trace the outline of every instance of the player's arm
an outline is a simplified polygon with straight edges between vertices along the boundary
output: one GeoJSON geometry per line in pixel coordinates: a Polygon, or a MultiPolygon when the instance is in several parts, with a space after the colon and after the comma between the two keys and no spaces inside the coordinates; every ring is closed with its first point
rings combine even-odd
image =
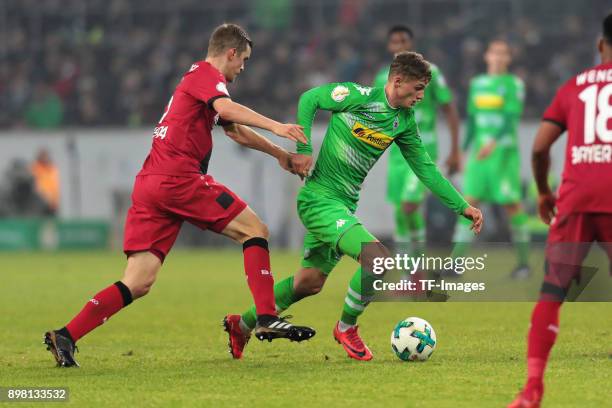
{"type": "Polygon", "coordinates": [[[397,138],[395,140],[408,164],[417,176],[425,185],[429,189],[449,208],[458,214],[460,214],[473,221],[472,228],[475,233],[479,233],[482,226],[482,215],[478,209],[471,207],[447,179],[441,173],[426,151],[418,134],[416,128],[416,123],[410,127],[412,130],[397,138]]]}
{"type": "Polygon", "coordinates": [[[297,123],[302,127],[307,141],[297,143],[297,154],[293,159],[293,165],[296,172],[302,176],[306,176],[312,165],[312,151],[311,134],[313,121],[318,110],[324,110],[337,112],[346,110],[355,105],[360,99],[360,94],[353,83],[331,83],[316,87],[311,89],[303,93],[300,97],[297,110],[297,123]]]}
{"type": "Polygon", "coordinates": [[[475,135],[475,119],[473,114],[468,113],[466,120],[465,136],[462,148],[465,153],[468,150],[470,145],[474,139],[475,135]]]}
{"type": "Polygon", "coordinates": [[[459,146],[459,134],[460,120],[457,107],[455,103],[453,101],[442,105],[441,108],[445,116],[445,120],[449,130],[451,139],[451,149],[448,157],[446,161],[446,167],[447,165],[449,176],[455,173],[459,170],[461,158],[459,146]]]}
{"type": "Polygon", "coordinates": [[[265,137],[246,125],[236,124],[225,124],[223,127],[225,134],[237,143],[246,147],[263,152],[277,159],[282,168],[291,172],[291,154],[281,147],[275,144],[265,137]]]}
{"type": "Polygon", "coordinates": [[[299,126],[292,124],[283,124],[266,117],[238,103],[232,101],[226,87],[226,83],[217,76],[212,74],[207,70],[202,68],[198,64],[194,64],[190,70],[184,76],[182,82],[182,87],[186,93],[203,102],[210,108],[214,109],[225,122],[229,122],[252,126],[268,130],[281,137],[287,138],[294,141],[306,141],[303,132],[299,126]]]}
{"type": "Polygon", "coordinates": [[[331,83],[310,89],[302,94],[299,99],[297,111],[297,121],[298,125],[302,126],[307,140],[304,142],[298,142],[297,149],[298,154],[312,155],[311,133],[313,121],[318,110],[324,110],[336,112],[345,111],[355,104],[359,94],[353,83],[331,83]]]}
{"type": "Polygon", "coordinates": [[[464,152],[468,150],[470,145],[475,137],[475,108],[473,98],[473,79],[470,84],[468,92],[468,96],[466,118],[465,137],[463,143],[462,148],[464,152]]]}
{"type": "Polygon", "coordinates": [[[300,126],[293,124],[286,124],[280,123],[256,112],[245,106],[235,102],[227,97],[215,99],[212,103],[213,109],[226,121],[245,125],[252,126],[271,131],[277,135],[295,141],[306,142],[306,139],[300,126]]]}
{"type": "Polygon", "coordinates": [[[555,214],[555,208],[556,196],[552,193],[548,180],[548,174],[550,166],[550,150],[553,144],[566,129],[568,113],[564,102],[566,93],[563,86],[557,92],[552,102],[545,111],[532,148],[532,168],[538,191],[538,212],[541,218],[546,224],[550,223],[555,214]]]}
{"type": "Polygon", "coordinates": [[[447,167],[449,176],[453,174],[459,170],[461,157],[459,146],[459,136],[460,120],[457,107],[453,100],[452,92],[446,81],[442,72],[436,67],[432,72],[432,78],[427,91],[432,93],[437,103],[440,107],[445,117],[445,121],[450,133],[451,141],[451,149],[445,163],[447,167]]]}
{"type": "Polygon", "coordinates": [[[548,180],[548,175],[550,167],[550,150],[553,144],[560,136],[565,129],[556,122],[545,120],[541,123],[536,135],[532,151],[532,168],[538,191],[538,208],[541,219],[548,225],[555,214],[555,197],[550,188],[548,180]]]}

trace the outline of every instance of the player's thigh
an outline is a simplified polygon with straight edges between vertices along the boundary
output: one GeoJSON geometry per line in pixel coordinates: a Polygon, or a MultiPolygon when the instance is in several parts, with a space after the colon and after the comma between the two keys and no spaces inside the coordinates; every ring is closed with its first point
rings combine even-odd
{"type": "Polygon", "coordinates": [[[571,285],[572,281],[580,278],[581,265],[588,253],[592,242],[595,238],[595,232],[590,217],[586,214],[575,213],[577,214],[558,214],[554,219],[550,228],[546,246],[546,264],[544,280],[541,290],[541,300],[562,301],[565,293],[571,285]]]}
{"type": "Polygon", "coordinates": [[[409,166],[408,168],[404,177],[405,177],[403,188],[401,194],[401,199],[402,203],[408,203],[414,205],[410,208],[415,211],[419,204],[425,199],[426,189],[424,185],[412,170],[409,166]]]}
{"type": "Polygon", "coordinates": [[[504,149],[491,158],[491,169],[489,177],[494,177],[494,180],[490,180],[490,187],[492,190],[492,202],[502,205],[510,205],[521,202],[522,196],[522,191],[520,169],[520,160],[519,153],[513,149],[504,149]]]}
{"type": "Polygon", "coordinates": [[[464,174],[462,190],[464,195],[479,201],[487,201],[487,194],[489,183],[489,167],[486,160],[478,160],[472,155],[467,161],[464,174]]]}
{"type": "Polygon", "coordinates": [[[592,214],[589,217],[594,227],[597,241],[603,243],[612,243],[612,213],[598,213],[592,214]]]}
{"type": "Polygon", "coordinates": [[[226,227],[220,233],[240,243],[243,243],[249,239],[258,237],[268,239],[269,237],[269,231],[267,227],[254,211],[248,206],[228,223],[226,227]]]}
{"type": "Polygon", "coordinates": [[[308,233],[319,242],[337,250],[338,246],[338,242],[343,235],[355,225],[362,223],[353,213],[354,208],[349,208],[346,204],[341,201],[331,198],[322,196],[303,188],[298,195],[297,207],[299,216],[308,233]]]}
{"type": "Polygon", "coordinates": [[[314,234],[307,232],[304,238],[303,251],[303,255],[301,263],[302,270],[306,270],[308,271],[315,270],[319,273],[327,277],[339,262],[342,256],[339,252],[335,250],[333,246],[318,239],[314,234]]]}
{"type": "Polygon", "coordinates": [[[140,252],[150,252],[159,258],[162,263],[175,242],[182,224],[182,220],[160,208],[159,203],[164,200],[159,195],[161,179],[157,177],[146,176],[137,178],[132,196],[132,205],[128,211],[125,223],[124,238],[124,251],[128,257],[132,254],[140,252]]]}
{"type": "Polygon", "coordinates": [[[596,214],[591,214],[590,218],[595,230],[596,239],[599,245],[607,255],[609,263],[609,272],[612,277],[612,213],[598,213],[596,214]]]}
{"type": "Polygon", "coordinates": [[[361,224],[355,225],[342,236],[338,244],[340,252],[349,256],[359,261],[364,265],[372,265],[375,258],[391,257],[391,252],[372,234],[361,224]]]}
{"type": "Polygon", "coordinates": [[[183,178],[184,181],[172,186],[171,196],[176,198],[167,202],[166,210],[200,228],[223,234],[239,242],[243,242],[252,237],[260,237],[267,238],[267,230],[264,224],[239,196],[223,184],[216,182],[212,176],[196,174],[183,178]]]}

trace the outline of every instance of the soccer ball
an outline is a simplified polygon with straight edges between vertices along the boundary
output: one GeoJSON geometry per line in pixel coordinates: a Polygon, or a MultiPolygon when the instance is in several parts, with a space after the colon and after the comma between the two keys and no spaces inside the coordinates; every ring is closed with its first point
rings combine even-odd
{"type": "Polygon", "coordinates": [[[428,359],[435,349],[437,344],[435,331],[431,325],[423,319],[416,317],[411,317],[399,322],[395,327],[391,334],[391,346],[397,357],[404,361],[416,361],[414,360],[424,361],[428,359]]]}

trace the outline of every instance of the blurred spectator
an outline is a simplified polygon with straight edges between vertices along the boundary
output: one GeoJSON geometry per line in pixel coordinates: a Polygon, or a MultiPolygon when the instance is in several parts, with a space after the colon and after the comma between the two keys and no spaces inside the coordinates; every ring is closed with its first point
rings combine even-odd
{"type": "Polygon", "coordinates": [[[61,125],[63,114],[63,105],[61,100],[57,94],[46,84],[41,82],[36,85],[32,99],[26,108],[25,114],[26,124],[32,128],[47,129],[56,128],[61,125]]]}
{"type": "Polygon", "coordinates": [[[75,0],[53,1],[0,1],[0,14],[6,24],[0,24],[0,127],[54,128],[61,125],[78,126],[154,126],[178,81],[193,61],[204,58],[209,34],[215,26],[225,21],[235,21],[244,25],[254,40],[253,54],[244,74],[239,77],[240,86],[229,90],[233,98],[279,120],[293,119],[298,96],[306,89],[330,81],[359,81],[370,84],[374,71],[388,61],[383,39],[389,26],[400,22],[414,28],[416,49],[443,69],[461,107],[465,100],[469,78],[484,69],[481,46],[499,35],[509,40],[515,51],[513,70],[526,82],[527,94],[525,117],[538,118],[560,83],[582,68],[593,64],[594,47],[584,46],[596,40],[602,13],[609,11],[610,0],[590,0],[588,8],[573,0],[461,0],[417,1],[379,0],[227,0],[219,2],[184,0],[163,3],[163,7],[150,7],[151,0],[75,0]]]}
{"type": "Polygon", "coordinates": [[[60,196],[59,171],[55,165],[51,160],[49,153],[46,149],[41,149],[38,153],[36,158],[31,167],[31,172],[33,176],[35,189],[36,191],[44,201],[48,208],[47,213],[50,215],[55,215],[58,211],[60,196]]]}
{"type": "Polygon", "coordinates": [[[3,178],[4,184],[0,190],[0,216],[5,217],[17,217],[40,216],[52,215],[53,211],[40,195],[37,193],[33,176],[25,160],[15,159],[10,164],[3,178]]]}

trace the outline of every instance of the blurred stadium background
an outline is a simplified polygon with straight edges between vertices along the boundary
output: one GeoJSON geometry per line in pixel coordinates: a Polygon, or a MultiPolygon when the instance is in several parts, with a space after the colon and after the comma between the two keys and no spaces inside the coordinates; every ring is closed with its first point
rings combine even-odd
{"type": "MultiPolygon", "coordinates": [[[[526,107],[520,133],[527,205],[530,197],[529,153],[539,116],[558,87],[567,77],[596,62],[596,42],[602,16],[610,7],[609,0],[409,0],[235,0],[213,1],[185,0],[0,0],[0,239],[0,248],[8,249],[121,247],[123,223],[133,179],[149,149],[152,131],[178,80],[192,62],[204,57],[209,34],[216,25],[229,20],[247,28],[256,46],[244,74],[229,89],[234,99],[276,119],[293,122],[298,96],[306,89],[331,81],[355,81],[370,85],[376,71],[390,60],[385,47],[387,28],[398,23],[409,25],[415,31],[415,49],[441,68],[453,90],[461,115],[465,114],[466,89],[471,77],[485,69],[482,57],[487,41],[499,37],[510,40],[515,55],[511,70],[525,80],[527,91],[526,107]]],[[[298,179],[282,172],[273,159],[239,147],[218,132],[210,172],[244,197],[271,228],[273,245],[294,248],[300,244],[302,229],[295,212],[294,196],[300,184],[298,179]]],[[[367,179],[359,213],[367,227],[384,239],[393,233],[392,210],[385,202],[386,157],[367,179]]],[[[430,200],[429,228],[442,240],[450,238],[448,215],[430,200]]],[[[186,227],[178,245],[220,245],[230,241],[186,227]]],[[[438,127],[442,158],[449,147],[447,128],[442,122],[438,127]]],[[[558,175],[563,156],[563,145],[557,143],[553,165],[558,175]]],[[[312,138],[320,141],[326,127],[321,114],[312,138]]],[[[504,240],[505,231],[488,227],[487,239],[504,240]]]]}

